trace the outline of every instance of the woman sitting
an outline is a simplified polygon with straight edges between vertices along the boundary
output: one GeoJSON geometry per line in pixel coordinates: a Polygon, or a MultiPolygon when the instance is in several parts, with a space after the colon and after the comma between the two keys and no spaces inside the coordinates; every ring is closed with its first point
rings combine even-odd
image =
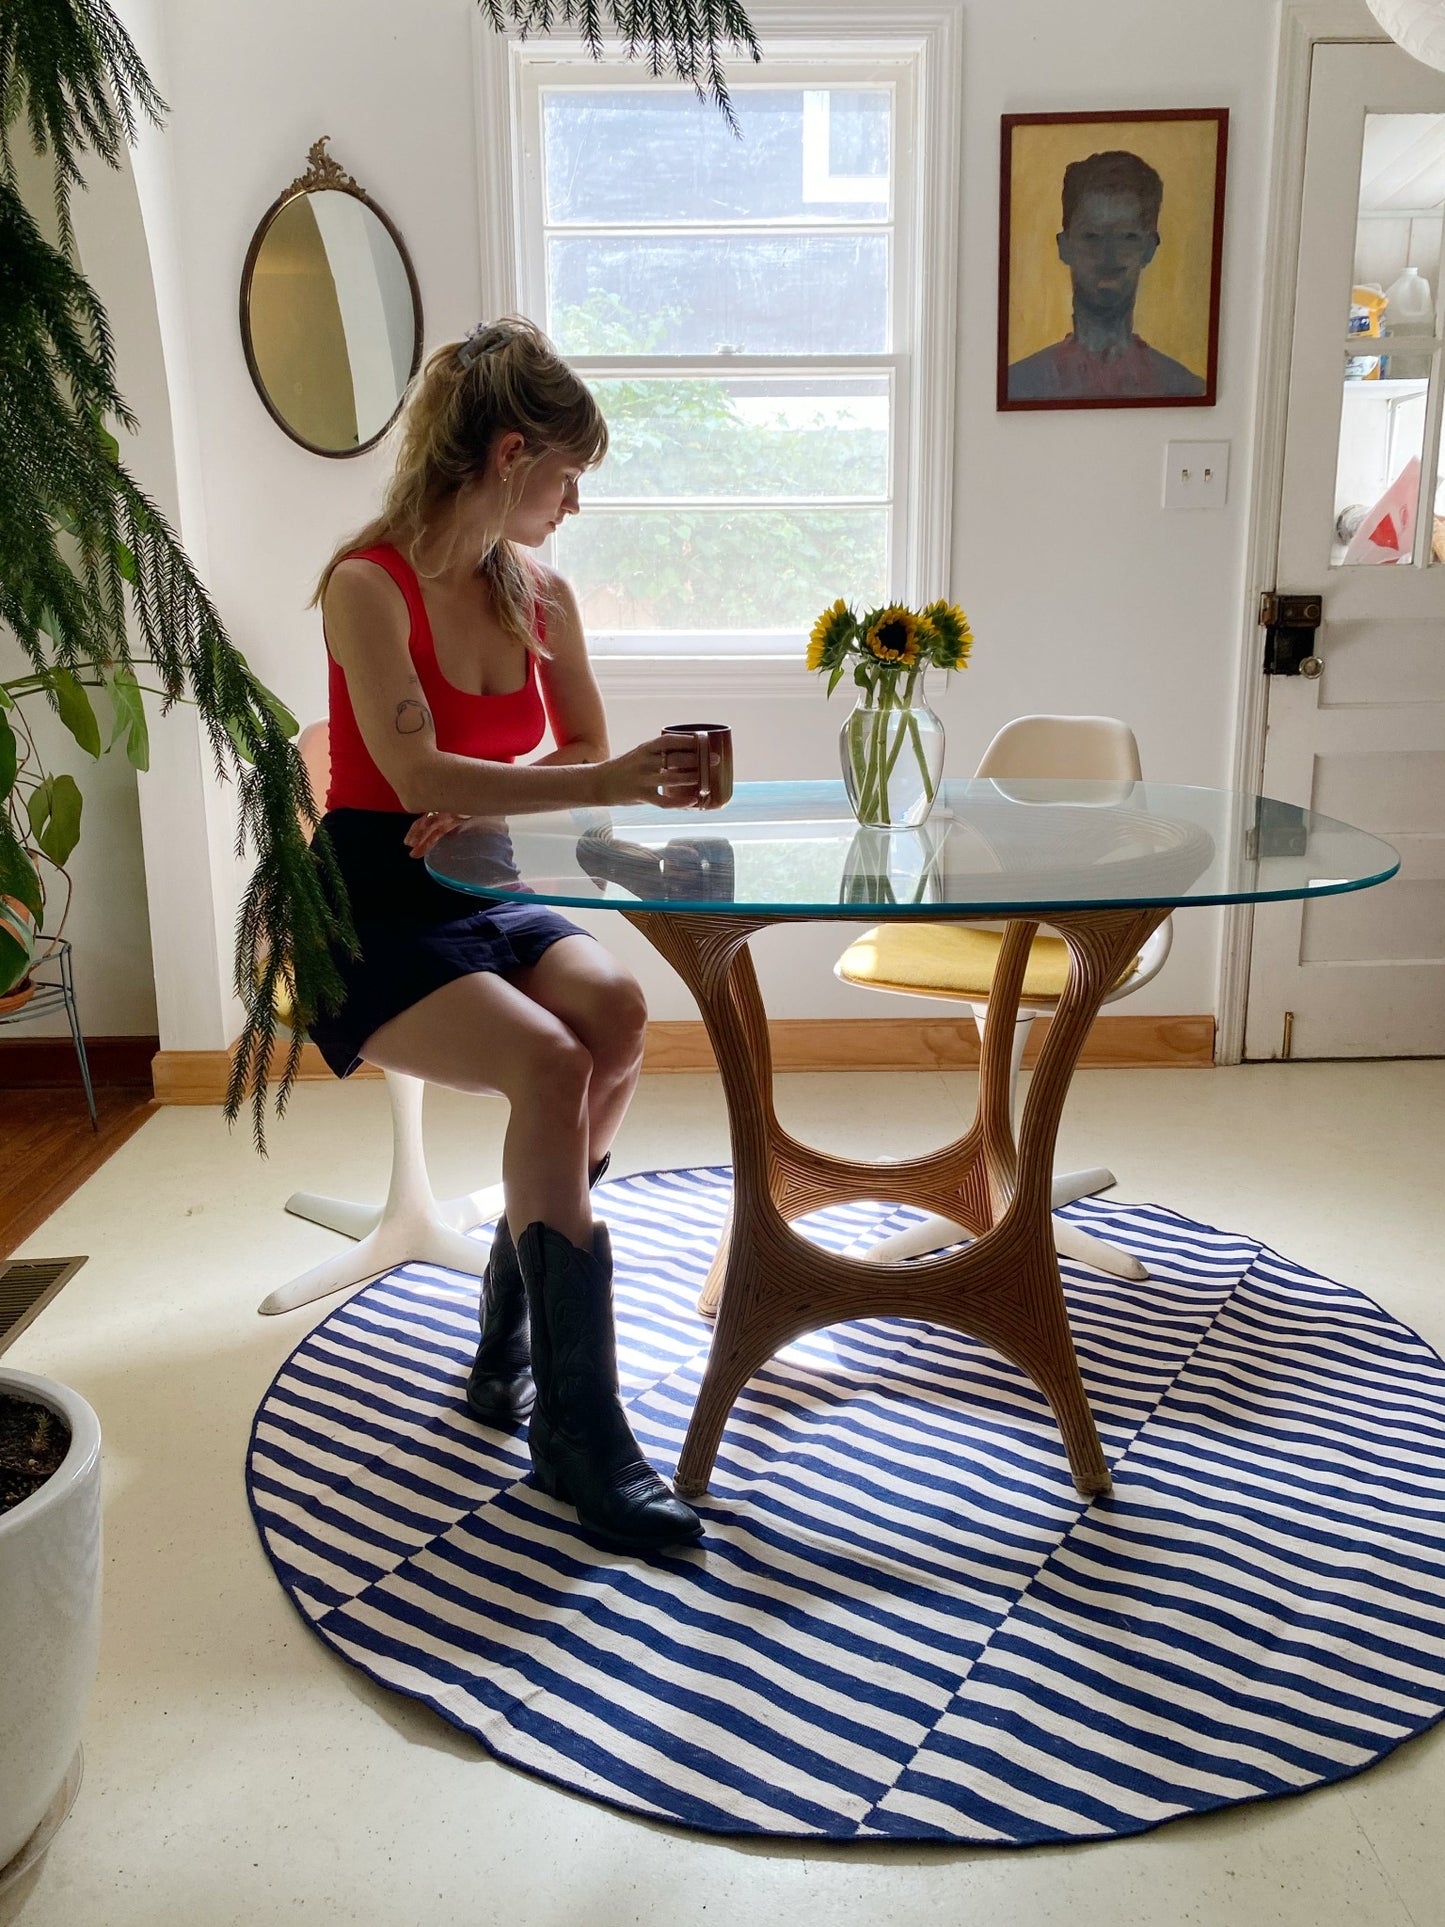
{"type": "Polygon", "coordinates": [[[644,1550],[697,1540],[702,1524],[643,1460],[618,1397],[607,1229],[593,1221],[589,1199],[639,1077],[647,1013],[639,984],[589,934],[526,895],[478,905],[434,881],[418,858],[465,819],[644,801],[685,809],[698,797],[696,750],[660,736],[614,758],[574,596],[564,580],[525,557],[578,508],[578,478],[605,455],[608,431],[591,394],[530,322],[508,318],[434,353],[415,385],[402,420],[398,461],[380,514],[329,561],[318,586],[329,656],[332,777],[324,822],[348,888],[361,954],[337,959],[347,991],[341,1008],[318,1019],[310,1034],[339,1077],[366,1063],[467,1091],[501,1091],[511,1107],[502,1160],[505,1204],[480,1292],[481,1342],[466,1390],[470,1410],[487,1424],[516,1424],[528,1417],[533,1476],[544,1491],[574,1505],[585,1530],[610,1545],[644,1550]],[[549,725],[556,748],[524,764],[549,725]]]}

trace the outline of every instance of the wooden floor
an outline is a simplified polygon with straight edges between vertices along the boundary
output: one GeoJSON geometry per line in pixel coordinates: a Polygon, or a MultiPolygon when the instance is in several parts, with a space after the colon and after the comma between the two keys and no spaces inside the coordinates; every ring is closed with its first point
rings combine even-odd
{"type": "Polygon", "coordinates": [[[99,1131],[92,1131],[82,1092],[59,1089],[0,1089],[0,1260],[8,1256],[140,1127],[155,1106],[148,1088],[103,1086],[96,1090],[99,1131]]]}

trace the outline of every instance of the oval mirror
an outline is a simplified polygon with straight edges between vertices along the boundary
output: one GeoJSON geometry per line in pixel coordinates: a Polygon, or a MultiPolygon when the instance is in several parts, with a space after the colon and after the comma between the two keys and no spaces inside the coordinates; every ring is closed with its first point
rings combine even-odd
{"type": "Polygon", "coordinates": [[[345,458],[372,447],[396,418],[407,384],[421,362],[422,308],[413,270],[400,236],[383,212],[326,151],[327,136],[309,150],[309,170],[282,193],[260,222],[247,253],[240,293],[241,330],[248,367],[266,409],[289,436],[316,454],[345,458]]]}

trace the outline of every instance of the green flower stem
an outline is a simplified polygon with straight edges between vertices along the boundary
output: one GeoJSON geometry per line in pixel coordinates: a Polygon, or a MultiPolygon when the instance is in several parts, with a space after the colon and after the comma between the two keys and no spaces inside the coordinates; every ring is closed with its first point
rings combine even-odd
{"type": "Polygon", "coordinates": [[[860,809],[865,794],[867,769],[866,744],[860,741],[861,731],[855,730],[850,721],[847,731],[850,762],[860,809]]]}
{"type": "MultiPolygon", "coordinates": [[[[905,736],[905,729],[900,727],[892,745],[883,775],[885,787],[891,780],[905,736]]],[[[900,707],[911,715],[911,707],[914,688],[919,670],[915,668],[910,672],[907,684],[903,692],[900,707]]]]}
{"type": "Polygon", "coordinates": [[[873,814],[886,826],[891,824],[891,817],[886,760],[889,748],[889,713],[892,708],[894,692],[890,682],[883,682],[880,689],[880,709],[874,731],[873,760],[873,814]]]}
{"type": "Polygon", "coordinates": [[[868,688],[867,714],[868,728],[865,770],[859,798],[860,812],[865,820],[873,820],[880,815],[879,779],[880,773],[880,743],[886,740],[886,693],[880,688],[878,692],[880,699],[879,706],[875,708],[871,699],[874,693],[874,686],[868,688]]]}
{"type": "Polygon", "coordinates": [[[870,710],[867,720],[866,756],[864,777],[859,794],[859,810],[862,820],[871,824],[878,816],[876,792],[878,758],[879,714],[870,710]]]}
{"type": "Polygon", "coordinates": [[[928,768],[927,759],[916,714],[910,710],[907,720],[909,731],[911,735],[927,801],[931,808],[935,795],[935,784],[928,768]]]}

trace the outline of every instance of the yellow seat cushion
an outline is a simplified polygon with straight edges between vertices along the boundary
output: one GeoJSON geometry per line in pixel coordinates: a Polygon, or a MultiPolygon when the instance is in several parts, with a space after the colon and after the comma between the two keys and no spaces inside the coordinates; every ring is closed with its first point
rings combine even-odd
{"type": "MultiPolygon", "coordinates": [[[[1002,932],[971,925],[897,921],[872,928],[850,946],[839,962],[839,973],[845,980],[867,987],[976,1001],[988,1000],[1002,945],[1002,932]]],[[[1022,995],[1025,1002],[1056,1002],[1066,986],[1069,966],[1068,948],[1061,938],[1039,934],[1031,946],[1022,995]]],[[[1118,980],[1121,984],[1139,968],[1137,956],[1118,980]]]]}
{"type": "MultiPolygon", "coordinates": [[[[283,968],[279,975],[273,994],[273,1006],[278,1024],[287,1029],[294,1029],[294,984],[289,969],[283,968]]],[[[257,980],[259,985],[260,974],[258,969],[257,980]]]]}

